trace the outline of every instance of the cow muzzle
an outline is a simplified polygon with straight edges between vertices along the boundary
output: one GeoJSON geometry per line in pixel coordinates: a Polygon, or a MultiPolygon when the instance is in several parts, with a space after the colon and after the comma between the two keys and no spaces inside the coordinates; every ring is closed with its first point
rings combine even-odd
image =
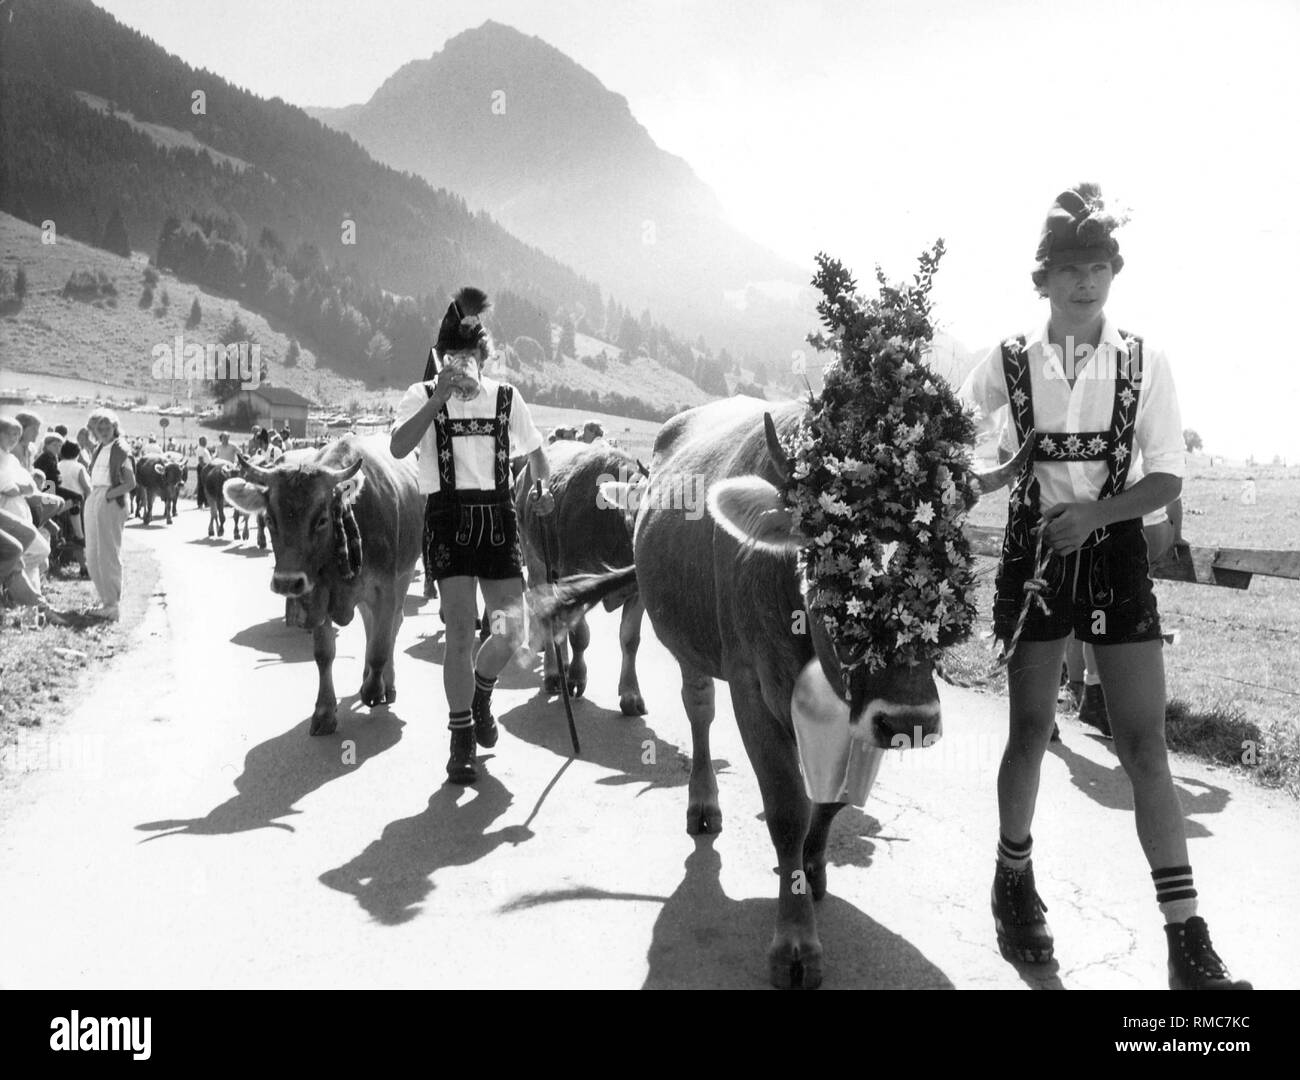
{"type": "Polygon", "coordinates": [[[305,572],[285,572],[275,571],[272,576],[271,588],[274,593],[288,597],[296,598],[305,596],[312,591],[313,584],[305,572]]]}
{"type": "Polygon", "coordinates": [[[931,668],[926,664],[910,668],[891,668],[855,681],[852,686],[852,703],[853,723],[869,736],[877,746],[893,749],[919,749],[932,745],[942,734],[940,703],[931,668]]]}

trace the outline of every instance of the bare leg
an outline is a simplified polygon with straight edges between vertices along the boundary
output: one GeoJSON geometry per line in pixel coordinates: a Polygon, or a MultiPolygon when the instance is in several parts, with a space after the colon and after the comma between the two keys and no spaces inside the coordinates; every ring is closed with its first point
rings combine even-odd
{"type": "Polygon", "coordinates": [[[1009,663],[1010,729],[998,776],[999,820],[1003,834],[1010,840],[1020,841],[1030,834],[1040,779],[1041,765],[1053,728],[1065,638],[1049,642],[1020,642],[1009,663]]]}
{"type": "Polygon", "coordinates": [[[1104,693],[1106,697],[1117,755],[1133,787],[1137,831],[1144,852],[1152,870],[1188,864],[1183,813],[1169,768],[1165,736],[1165,680],[1161,640],[1127,645],[1096,646],[1095,650],[1104,693]]]}

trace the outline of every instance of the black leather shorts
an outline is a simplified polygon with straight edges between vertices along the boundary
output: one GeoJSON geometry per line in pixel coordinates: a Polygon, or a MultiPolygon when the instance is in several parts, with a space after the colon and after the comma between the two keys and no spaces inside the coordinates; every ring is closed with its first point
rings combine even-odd
{"type": "MultiPolygon", "coordinates": [[[[1042,594],[1051,613],[1045,616],[1035,602],[1031,604],[1020,639],[1027,641],[1054,641],[1073,633],[1081,641],[1099,645],[1136,643],[1159,639],[1162,635],[1156,600],[1149,574],[1147,546],[1140,518],[1107,526],[1108,534],[1098,545],[1050,560],[1045,576],[1047,585],[1042,594]]],[[[1034,569],[1032,556],[1006,561],[998,567],[994,605],[994,636],[1005,641],[1012,636],[1025,596],[1024,584],[1034,569]]]]}
{"type": "Polygon", "coordinates": [[[510,497],[482,491],[458,491],[449,496],[441,492],[429,495],[426,504],[424,539],[426,564],[435,581],[458,576],[495,580],[522,578],[522,559],[518,537],[516,513],[510,497]]]}

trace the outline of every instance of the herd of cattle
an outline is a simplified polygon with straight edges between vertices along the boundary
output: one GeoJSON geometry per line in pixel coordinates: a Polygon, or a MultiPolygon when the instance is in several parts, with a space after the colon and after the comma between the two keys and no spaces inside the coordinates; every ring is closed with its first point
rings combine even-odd
{"type": "MultiPolygon", "coordinates": [[[[555,637],[568,631],[570,691],[581,695],[588,679],[583,653],[591,637],[582,615],[595,602],[621,608],[619,698],[625,716],[646,712],[634,667],[643,612],[682,670],[682,700],[692,730],[693,760],[688,789],[687,832],[716,833],[723,823],[708,741],[714,709],[714,679],[726,680],[743,741],[756,775],[780,872],[777,924],[767,958],[774,985],[816,987],[822,980],[822,951],[812,904],[826,895],[826,838],[840,803],[812,804],[805,793],[791,717],[797,679],[818,668],[837,700],[849,702],[851,724],[865,724],[879,746],[889,747],[894,736],[939,730],[939,696],[928,665],[890,667],[874,676],[857,667],[845,686],[828,630],[808,610],[796,564],[803,538],[792,528],[780,493],[789,470],[778,439],[798,426],[805,405],[735,397],[686,411],[663,425],[647,471],[626,453],[605,443],[556,442],[548,448],[556,513],[540,519],[527,498],[527,474],[520,477],[516,500],[527,572],[535,586],[544,582],[547,553],[561,581],[532,590],[534,613],[555,637]],[[707,490],[708,514],[690,513],[670,493],[707,490]]],[[[407,592],[420,560],[424,514],[414,458],[393,459],[386,436],[348,437],[319,450],[294,450],[270,468],[241,457],[239,465],[213,464],[200,476],[210,507],[209,535],[223,535],[226,502],[238,515],[257,518],[260,547],[268,524],[275,559],[271,588],[286,599],[286,618],[312,632],[320,682],[310,730],[314,736],[335,731],[335,625],[348,625],[360,607],[367,636],[361,699],[372,706],[395,701],[393,654],[407,592]],[[339,523],[346,513],[355,521],[362,555],[359,568],[340,557],[339,523]]],[[[162,496],[169,516],[179,487],[176,472],[141,468],[144,489],[162,496]]],[[[984,492],[1007,483],[1020,462],[1011,462],[979,480],[984,492]]],[[[558,690],[548,654],[547,690],[558,690]]]]}

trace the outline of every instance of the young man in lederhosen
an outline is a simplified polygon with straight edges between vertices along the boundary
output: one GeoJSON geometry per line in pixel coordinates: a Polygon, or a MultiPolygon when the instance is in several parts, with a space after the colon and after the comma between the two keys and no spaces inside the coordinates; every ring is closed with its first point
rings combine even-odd
{"type": "Polygon", "coordinates": [[[483,377],[481,367],[491,353],[491,342],[477,315],[489,306],[485,294],[468,287],[456,295],[440,327],[426,380],[411,386],[398,407],[390,446],[395,457],[402,458],[419,446],[419,488],[427,497],[424,541],[427,571],[441,586],[446,635],[444,682],[450,714],[451,750],[447,768],[449,781],[465,784],[476,782],[475,746],[494,747],[499,733],[490,707],[496,678],[524,640],[522,560],[518,541],[510,458],[527,454],[533,480],[543,481],[537,511],[546,516],[555,505],[547,487],[549,469],[540,435],[520,394],[511,386],[483,377]],[[472,654],[476,614],[476,590],[481,587],[491,616],[491,636],[472,654]]]}
{"type": "Polygon", "coordinates": [[[1118,221],[1106,212],[1097,185],[1083,184],[1059,195],[1046,220],[1031,277],[1038,292],[1050,302],[1050,318],[1033,336],[1007,339],[969,375],[961,394],[986,415],[1008,405],[1017,447],[1032,439],[1033,453],[1011,493],[1009,517],[996,582],[994,634],[1009,645],[1010,731],[998,778],[1000,828],[992,903],[999,946],[1011,961],[1050,962],[1055,948],[1033,877],[1030,836],[1042,761],[1053,727],[1065,643],[1071,632],[1094,646],[1119,760],[1133,787],[1137,830],[1166,923],[1170,988],[1250,989],[1247,982],[1234,982],[1212,947],[1205,922],[1199,915],[1181,808],[1169,769],[1164,730],[1165,684],[1160,622],[1150,578],[1141,518],[1178,498],[1185,466],[1180,408],[1165,354],[1111,322],[1103,312],[1114,276],[1124,265],[1114,236],[1118,221]],[[1045,557],[1040,604],[1033,596],[1035,572],[1045,557]]]}

